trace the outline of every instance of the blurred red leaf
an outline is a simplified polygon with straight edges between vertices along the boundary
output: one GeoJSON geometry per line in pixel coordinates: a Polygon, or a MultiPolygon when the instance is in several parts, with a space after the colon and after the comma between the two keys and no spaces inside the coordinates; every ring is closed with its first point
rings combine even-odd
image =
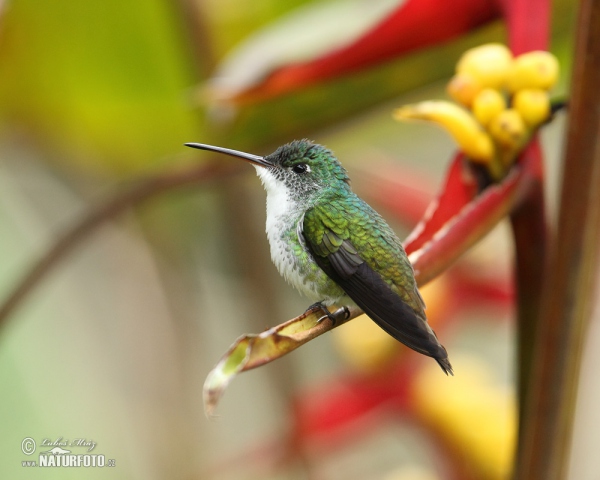
{"type": "Polygon", "coordinates": [[[500,9],[494,0],[457,0],[450,2],[446,0],[408,0],[403,2],[386,18],[351,43],[310,60],[286,65],[264,74],[262,81],[237,92],[230,92],[229,100],[241,103],[262,100],[283,94],[308,85],[340,76],[428,46],[444,42],[500,17],[500,9]]]}
{"type": "Polygon", "coordinates": [[[400,412],[407,410],[412,373],[406,362],[396,362],[393,367],[368,375],[347,375],[306,391],[300,391],[294,402],[294,434],[296,441],[305,446],[319,440],[342,446],[349,440],[355,442],[357,435],[347,436],[347,431],[365,418],[368,413],[388,403],[396,410],[400,412]],[[400,381],[390,381],[390,378],[403,379],[400,381]]]}

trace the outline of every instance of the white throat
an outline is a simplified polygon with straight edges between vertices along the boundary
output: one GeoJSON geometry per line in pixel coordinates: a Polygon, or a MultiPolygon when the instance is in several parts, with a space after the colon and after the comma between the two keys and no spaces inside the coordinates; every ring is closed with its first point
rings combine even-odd
{"type": "Polygon", "coordinates": [[[266,223],[266,233],[270,245],[271,257],[279,272],[291,283],[301,290],[302,280],[296,271],[293,247],[290,241],[299,242],[298,238],[290,239],[289,234],[296,235],[298,224],[303,214],[299,209],[297,203],[293,201],[291,193],[284,183],[276,180],[271,172],[257,165],[256,170],[267,192],[266,223]]]}
{"type": "Polygon", "coordinates": [[[270,243],[272,240],[270,232],[280,231],[282,228],[289,227],[289,224],[292,220],[293,214],[297,207],[294,203],[291,197],[291,193],[284,183],[276,180],[270,171],[260,166],[254,166],[263,184],[267,194],[267,209],[266,229],[270,243]]]}

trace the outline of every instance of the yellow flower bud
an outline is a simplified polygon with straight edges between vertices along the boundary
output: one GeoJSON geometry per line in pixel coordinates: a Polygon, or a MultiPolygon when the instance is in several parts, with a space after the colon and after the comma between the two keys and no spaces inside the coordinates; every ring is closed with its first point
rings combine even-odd
{"type": "Polygon", "coordinates": [[[408,120],[423,120],[435,123],[444,128],[454,139],[465,154],[474,161],[486,162],[494,156],[494,147],[490,138],[470,112],[452,102],[442,101],[427,101],[402,107],[394,111],[394,118],[401,121],[408,120]]]}
{"type": "Polygon", "coordinates": [[[456,72],[460,74],[466,73],[471,75],[477,79],[482,87],[487,87],[499,89],[504,88],[512,67],[513,57],[509,49],[504,45],[497,43],[490,43],[466,51],[461,57],[456,67],[456,72]]]}
{"type": "Polygon", "coordinates": [[[521,89],[531,88],[548,90],[553,87],[558,79],[559,73],[559,65],[555,56],[549,52],[545,51],[533,51],[520,55],[515,58],[508,80],[508,87],[510,91],[514,93],[521,89]]]}
{"type": "Polygon", "coordinates": [[[453,76],[447,86],[447,92],[454,100],[468,107],[470,107],[475,97],[482,89],[481,85],[477,79],[471,74],[465,72],[463,73],[459,73],[453,76]]]}
{"type": "Polygon", "coordinates": [[[506,101],[503,95],[497,90],[489,88],[484,89],[473,99],[472,110],[475,117],[483,126],[487,126],[489,122],[507,107],[506,101]]]}
{"type": "Polygon", "coordinates": [[[523,89],[516,92],[513,96],[512,103],[513,108],[519,112],[527,125],[533,128],[538,126],[550,117],[550,101],[546,91],[539,89],[523,89]]]}
{"type": "Polygon", "coordinates": [[[515,151],[522,147],[523,143],[527,136],[528,132],[524,121],[520,114],[517,110],[511,108],[501,112],[491,120],[488,126],[488,130],[493,140],[506,149],[515,151]]]}

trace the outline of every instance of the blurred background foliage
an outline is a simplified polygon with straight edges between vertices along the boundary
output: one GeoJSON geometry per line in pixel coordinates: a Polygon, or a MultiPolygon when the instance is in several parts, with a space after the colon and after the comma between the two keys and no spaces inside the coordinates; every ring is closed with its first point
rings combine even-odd
{"type": "MultiPolygon", "coordinates": [[[[222,419],[210,423],[202,412],[202,382],[213,364],[240,333],[258,331],[301,313],[307,303],[280,279],[270,261],[264,230],[264,194],[251,169],[241,165],[225,178],[157,197],[106,223],[59,265],[14,313],[0,336],[0,419],[4,433],[0,438],[0,471],[4,478],[205,478],[451,478],[438,440],[445,437],[472,478],[506,478],[510,455],[494,460],[482,455],[469,458],[469,440],[430,404],[398,418],[380,408],[365,421],[372,425],[369,436],[354,435],[344,448],[324,445],[330,456],[299,449],[297,457],[276,469],[265,457],[276,456],[272,440],[286,438],[295,426],[291,401],[303,401],[310,388],[326,388],[333,378],[384,366],[387,359],[362,359],[358,351],[395,351],[396,345],[352,343],[372,338],[362,330],[345,340],[343,330],[312,343],[279,362],[241,377],[229,391],[220,407],[222,419]],[[99,443],[94,452],[117,460],[115,469],[23,469],[19,446],[24,437],[58,439],[86,438],[99,443]]],[[[485,41],[504,40],[504,26],[498,21],[454,41],[277,98],[236,107],[211,100],[207,80],[234,47],[255,34],[268,44],[289,43],[294,29],[277,27],[276,21],[301,26],[304,18],[321,18],[325,28],[343,11],[352,19],[354,2],[257,0],[253,2],[204,0],[108,0],[92,2],[13,0],[0,3],[0,285],[6,293],[55,238],[94,205],[144,176],[215,161],[183,148],[183,142],[198,141],[266,154],[282,142],[307,135],[333,149],[348,167],[359,192],[368,198],[370,186],[358,178],[374,159],[401,166],[407,177],[433,195],[454,147],[443,133],[422,125],[401,126],[391,121],[391,109],[403,103],[444,96],[443,88],[461,51],[485,41]]],[[[481,301],[453,310],[461,318],[448,329],[445,343],[453,355],[466,354],[472,368],[494,385],[482,394],[482,406],[492,391],[501,391],[501,435],[509,445],[514,414],[511,398],[513,349],[511,311],[507,304],[481,301]]],[[[511,250],[507,230],[502,226],[466,259],[463,268],[493,278],[493,285],[509,284],[511,250]]],[[[553,15],[553,48],[565,71],[558,93],[568,91],[574,8],[570,1],[556,0],[553,15]]],[[[561,151],[562,124],[560,120],[543,134],[547,151],[551,207],[561,151]]],[[[427,297],[432,317],[445,317],[444,289],[427,297]]],[[[415,396],[424,394],[428,372],[415,383],[415,396]]],[[[467,422],[472,409],[463,409],[456,423],[467,422]]],[[[402,238],[412,225],[393,224],[402,238]]],[[[394,2],[379,2],[382,13],[394,2]]]]}

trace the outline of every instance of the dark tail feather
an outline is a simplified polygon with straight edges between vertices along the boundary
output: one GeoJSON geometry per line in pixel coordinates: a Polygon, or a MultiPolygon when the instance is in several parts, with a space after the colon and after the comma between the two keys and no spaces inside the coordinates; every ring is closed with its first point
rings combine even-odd
{"type": "Polygon", "coordinates": [[[453,369],[451,365],[447,356],[444,358],[435,358],[435,359],[442,369],[446,375],[449,375],[454,376],[453,369]]]}

